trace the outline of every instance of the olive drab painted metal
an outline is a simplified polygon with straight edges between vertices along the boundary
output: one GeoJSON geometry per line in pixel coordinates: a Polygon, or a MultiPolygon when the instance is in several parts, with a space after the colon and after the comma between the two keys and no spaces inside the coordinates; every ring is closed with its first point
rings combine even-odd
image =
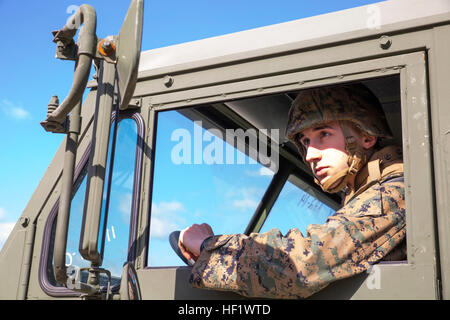
{"type": "Polygon", "coordinates": [[[62,180],[61,196],[59,206],[58,223],[57,221],[54,252],[55,259],[54,264],[54,272],[55,278],[59,283],[66,284],[67,278],[65,264],[66,253],[67,235],[73,180],[75,165],[76,153],[80,128],[81,99],[87,83],[92,60],[95,54],[96,34],[95,36],[96,24],[96,14],[94,9],[90,6],[86,5],[82,5],[61,30],[54,32],[55,38],[54,40],[57,44],[57,57],[64,59],[69,59],[66,54],[63,58],[62,55],[69,51],[76,52],[76,58],[73,85],[69,94],[60,106],[57,105],[57,97],[54,96],[49,104],[49,110],[47,119],[41,123],[45,130],[57,133],[62,129],[67,132],[64,165],[62,180]],[[74,27],[76,19],[83,23],[77,45],[74,44],[73,38],[77,30],[74,27]],[[73,108],[70,117],[66,116],[73,108]]]}
{"type": "MultiPolygon", "coordinates": [[[[120,84],[118,93],[120,100],[116,102],[116,113],[120,109],[126,109],[129,98],[129,90],[134,88],[137,78],[137,70],[140,53],[140,46],[142,39],[143,15],[143,0],[134,0],[131,4],[118,38],[117,49],[117,60],[116,64],[105,61],[100,61],[100,68],[96,108],[93,127],[95,139],[92,147],[87,179],[87,189],[85,201],[84,218],[85,223],[82,228],[79,250],[84,259],[91,261],[92,267],[88,274],[97,280],[91,282],[97,287],[97,294],[101,293],[97,268],[102,264],[104,236],[102,240],[99,235],[103,232],[102,228],[106,226],[106,217],[102,217],[103,194],[105,186],[106,167],[111,123],[111,117],[114,106],[114,96],[117,80],[120,84]],[[116,75],[119,74],[119,69],[128,76],[124,79],[116,80],[116,75]],[[105,222],[102,227],[101,223],[103,218],[105,222]],[[125,37],[130,40],[124,41],[125,37]]],[[[114,155],[112,151],[112,160],[114,155]]]]}
{"type": "Polygon", "coordinates": [[[68,95],[60,105],[49,113],[47,119],[40,123],[45,130],[53,132],[65,132],[63,123],[69,113],[81,99],[87,84],[92,62],[96,52],[96,44],[97,38],[95,33],[96,29],[96,14],[94,8],[88,5],[82,5],[67,22],[62,29],[53,32],[54,36],[54,41],[57,45],[57,58],[68,60],[76,60],[76,65],[72,87],[68,95]],[[74,43],[73,38],[77,32],[76,23],[78,20],[83,24],[77,44],[74,43]]]}
{"type": "MultiPolygon", "coordinates": [[[[133,0],[119,34],[97,40],[95,9],[84,4],[62,29],[54,32],[58,58],[76,62],[72,90],[61,104],[55,96],[50,99],[46,119],[41,123],[46,131],[67,135],[0,252],[0,299],[243,299],[247,297],[329,299],[450,299],[450,173],[449,139],[450,125],[450,41],[450,3],[446,0],[388,1],[212,38],[141,52],[144,1],[133,0]],[[207,241],[195,266],[149,267],[148,262],[151,252],[149,231],[152,220],[152,199],[158,114],[175,109],[189,118],[192,114],[224,128],[260,129],[275,128],[290,134],[294,144],[286,139],[279,143],[279,168],[242,234],[217,235],[207,241]],[[302,128],[304,115],[293,108],[293,122],[287,123],[291,102],[302,92],[312,101],[318,89],[343,87],[350,84],[362,84],[370,89],[380,102],[391,132],[373,118],[369,122],[357,113],[345,119],[359,124],[360,128],[377,135],[392,135],[391,144],[370,155],[358,175],[354,192],[348,195],[328,194],[315,184],[313,175],[295,146],[295,134],[302,128]],[[114,159],[114,139],[115,124],[110,117],[114,111],[120,114],[131,112],[138,114],[143,126],[141,164],[134,177],[140,182],[131,196],[137,212],[130,219],[128,256],[115,267],[120,286],[112,286],[112,269],[102,265],[110,256],[103,249],[107,216],[102,216],[102,198],[107,176],[106,164],[114,159]],[[309,226],[305,235],[294,226],[285,236],[275,229],[265,233],[259,233],[287,181],[337,211],[326,224],[309,226]],[[70,273],[65,264],[66,246],[73,187],[82,179],[86,178],[81,236],[77,253],[89,262],[87,268],[70,273]],[[91,81],[86,99],[81,101],[92,62],[97,71],[97,78],[91,81]],[[367,24],[374,9],[382,18],[379,24],[367,24]],[[70,20],[83,20],[81,30],[70,29],[70,20]],[[348,247],[340,246],[334,236],[344,240],[348,247]],[[241,254],[226,256],[223,252],[237,252],[241,254]],[[81,282],[82,271],[89,275],[81,282]],[[78,31],[78,44],[72,40],[78,31]],[[322,249],[326,242],[330,251],[322,249]]],[[[330,105],[341,99],[338,94],[330,93],[330,105]]],[[[309,113],[317,111],[311,102],[309,113]]]]}
{"type": "Polygon", "coordinates": [[[118,79],[118,89],[120,98],[120,102],[119,106],[120,110],[125,110],[130,106],[129,102],[133,95],[137,80],[137,76],[141,49],[142,38],[143,12],[144,0],[140,0],[138,1],[133,1],[131,4],[124,22],[118,36],[117,53],[117,57],[118,61],[116,66],[118,79]]]}
{"type": "Polygon", "coordinates": [[[61,192],[55,236],[54,255],[54,274],[56,281],[72,290],[81,292],[85,297],[109,298],[109,279],[106,294],[102,293],[99,282],[100,274],[105,273],[111,278],[109,271],[101,268],[102,258],[101,239],[99,239],[102,202],[112,113],[114,109],[114,96],[116,92],[121,99],[116,102],[116,113],[119,109],[126,109],[137,80],[137,70],[139,62],[143,22],[143,0],[133,0],[131,4],[122,28],[118,37],[109,37],[98,42],[96,34],[96,14],[94,8],[88,5],[81,5],[62,29],[54,32],[54,41],[57,45],[57,58],[68,60],[76,60],[73,85],[66,99],[59,105],[55,95],[50,101],[47,119],[41,123],[45,130],[56,133],[67,133],[61,192]],[[94,140],[91,151],[84,215],[86,223],[82,226],[80,244],[80,254],[91,263],[91,267],[86,269],[89,273],[88,283],[81,283],[79,273],[71,277],[67,277],[66,262],[66,252],[68,225],[77,147],[80,130],[81,99],[87,84],[92,62],[94,58],[98,71],[98,89],[94,119],[94,140]],[[80,30],[77,44],[72,40],[77,31],[77,22],[83,25],[80,30]],[[120,90],[116,91],[116,81],[120,90]]]}

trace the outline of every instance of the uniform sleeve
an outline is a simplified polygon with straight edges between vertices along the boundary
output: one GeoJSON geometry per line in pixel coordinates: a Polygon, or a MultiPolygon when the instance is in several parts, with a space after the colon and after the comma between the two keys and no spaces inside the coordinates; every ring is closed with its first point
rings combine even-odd
{"type": "Polygon", "coordinates": [[[305,298],[324,288],[330,283],[365,271],[372,264],[380,260],[405,238],[405,211],[404,186],[402,182],[394,182],[374,185],[327,219],[324,225],[309,225],[305,236],[297,229],[291,229],[284,237],[277,228],[264,233],[253,233],[249,236],[241,234],[216,236],[206,241],[205,246],[192,270],[190,281],[193,287],[233,291],[249,297],[284,298],[292,299],[305,298]]]}

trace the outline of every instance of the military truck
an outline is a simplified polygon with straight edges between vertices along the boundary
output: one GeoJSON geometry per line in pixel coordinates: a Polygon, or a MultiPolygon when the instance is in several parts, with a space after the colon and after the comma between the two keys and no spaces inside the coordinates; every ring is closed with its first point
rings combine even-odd
{"type": "Polygon", "coordinates": [[[322,221],[339,207],[340,196],[326,194],[317,186],[295,147],[283,137],[291,101],[302,89],[345,83],[363,83],[378,97],[383,106],[396,143],[403,147],[407,214],[407,260],[377,263],[363,274],[335,282],[310,298],[315,299],[450,299],[450,184],[449,134],[450,130],[450,2],[446,0],[388,1],[207,39],[141,52],[143,0],[133,0],[119,35],[98,40],[95,31],[95,9],[84,4],[61,30],[54,33],[58,58],[76,62],[73,88],[61,105],[56,97],[51,98],[46,119],[42,121],[43,134],[60,133],[66,136],[0,253],[0,299],[239,299],[245,297],[232,293],[192,288],[188,282],[191,269],[172,251],[168,237],[170,233],[197,222],[209,222],[218,233],[242,233],[263,232],[273,227],[292,228],[322,221]],[[88,74],[93,62],[97,72],[88,83],[88,74]],[[72,39],[80,28],[77,44],[72,39]],[[83,102],[82,97],[86,86],[89,91],[83,102]]]}

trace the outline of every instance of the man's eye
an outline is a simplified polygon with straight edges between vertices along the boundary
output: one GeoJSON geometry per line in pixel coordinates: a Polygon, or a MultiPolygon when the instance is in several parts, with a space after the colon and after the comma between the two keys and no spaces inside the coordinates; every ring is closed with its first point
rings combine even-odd
{"type": "Polygon", "coordinates": [[[307,147],[309,144],[310,140],[307,138],[303,138],[305,139],[301,139],[300,141],[303,146],[307,147]]]}
{"type": "Polygon", "coordinates": [[[330,133],[325,131],[322,131],[320,134],[320,136],[321,138],[330,136],[330,133]]]}

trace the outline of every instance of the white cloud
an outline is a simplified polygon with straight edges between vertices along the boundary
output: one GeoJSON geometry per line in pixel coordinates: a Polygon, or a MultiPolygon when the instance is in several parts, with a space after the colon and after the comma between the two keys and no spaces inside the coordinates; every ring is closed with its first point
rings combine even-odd
{"type": "Polygon", "coordinates": [[[185,210],[184,206],[180,203],[176,201],[171,202],[160,202],[159,204],[155,203],[152,204],[151,222],[150,227],[150,233],[151,237],[163,239],[167,239],[170,232],[181,229],[180,225],[184,225],[185,223],[183,217],[179,214],[182,214],[185,210]]]}
{"type": "Polygon", "coordinates": [[[264,190],[260,189],[262,188],[253,187],[235,188],[235,186],[229,186],[229,188],[225,194],[225,197],[229,199],[245,197],[245,198],[252,197],[257,197],[261,195],[264,190]]]}
{"type": "Polygon", "coordinates": [[[119,199],[119,206],[118,206],[120,213],[121,211],[123,221],[126,223],[130,221],[131,207],[132,196],[131,193],[126,193],[128,194],[122,194],[119,199]]]}
{"type": "Polygon", "coordinates": [[[30,116],[29,112],[24,109],[23,109],[19,107],[15,107],[10,110],[11,117],[12,116],[17,119],[25,119],[30,117],[30,116]]]}
{"type": "Polygon", "coordinates": [[[115,169],[112,182],[114,186],[119,186],[122,188],[132,191],[133,189],[134,178],[133,171],[129,170],[117,170],[115,169]]]}
{"type": "Polygon", "coordinates": [[[268,168],[263,166],[259,170],[259,174],[262,176],[273,176],[274,174],[274,172],[268,168]]]}
{"type": "Polygon", "coordinates": [[[226,197],[229,198],[233,207],[243,210],[251,209],[252,210],[256,209],[257,205],[258,205],[259,201],[263,194],[263,190],[259,188],[249,187],[250,188],[231,189],[226,193],[226,197]]]}
{"type": "Polygon", "coordinates": [[[183,211],[184,209],[183,205],[180,203],[176,201],[172,201],[174,202],[162,202],[158,205],[159,204],[154,204],[154,206],[152,208],[152,212],[154,213],[161,214],[165,214],[169,212],[183,211]]]}
{"type": "MultiPolygon", "coordinates": [[[[3,222],[1,223],[0,224],[0,251],[3,246],[5,241],[6,241],[10,234],[15,224],[15,222],[3,222]]],[[[7,214],[6,210],[4,208],[0,207],[0,221],[4,220],[6,218],[7,214]]]]}
{"type": "Polygon", "coordinates": [[[274,174],[274,172],[268,168],[264,166],[262,166],[258,169],[254,170],[246,170],[245,173],[247,176],[252,177],[271,176],[275,175],[274,174]]]}
{"type": "Polygon", "coordinates": [[[3,246],[5,242],[9,236],[15,224],[16,223],[10,222],[6,222],[8,223],[0,223],[0,251],[3,246]]]}
{"type": "Polygon", "coordinates": [[[9,100],[4,98],[1,102],[1,109],[7,116],[20,120],[32,118],[29,112],[22,107],[15,104],[9,100]]]}
{"type": "Polygon", "coordinates": [[[234,200],[233,203],[234,206],[241,209],[255,209],[258,204],[255,200],[247,198],[243,198],[245,199],[238,200],[234,200]]]}

